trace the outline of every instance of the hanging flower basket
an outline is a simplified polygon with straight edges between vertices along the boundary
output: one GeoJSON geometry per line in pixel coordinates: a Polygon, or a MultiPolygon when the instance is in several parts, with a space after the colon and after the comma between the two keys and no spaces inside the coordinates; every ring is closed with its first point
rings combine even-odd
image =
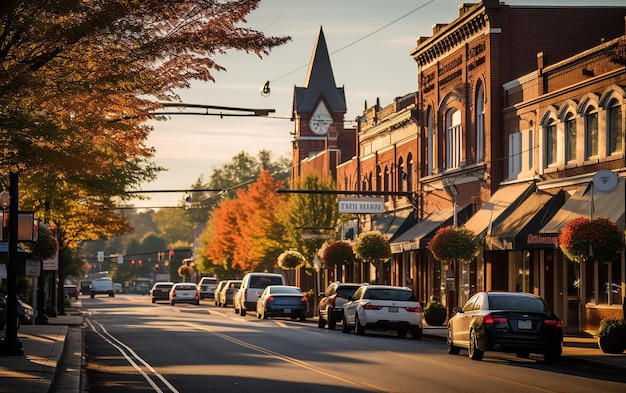
{"type": "Polygon", "coordinates": [[[356,254],[358,258],[368,261],[383,260],[388,259],[391,254],[390,246],[388,241],[379,231],[362,232],[357,238],[355,249],[356,254]]]}
{"type": "Polygon", "coordinates": [[[321,258],[327,267],[336,266],[352,263],[356,261],[352,244],[346,241],[332,241],[325,243],[320,253],[321,258]]]}
{"type": "Polygon", "coordinates": [[[447,226],[439,229],[427,245],[427,247],[432,253],[435,259],[442,261],[448,261],[455,260],[469,262],[479,254],[480,241],[471,230],[463,227],[457,227],[447,226]]]}
{"type": "Polygon", "coordinates": [[[617,225],[607,218],[599,217],[592,220],[584,217],[580,217],[568,222],[559,234],[559,244],[561,249],[570,260],[577,262],[595,260],[606,263],[615,259],[624,246],[623,235],[617,225]]]}
{"type": "Polygon", "coordinates": [[[289,250],[282,253],[278,258],[277,262],[279,267],[284,270],[295,270],[300,268],[305,265],[306,261],[305,257],[297,251],[289,250]]]}

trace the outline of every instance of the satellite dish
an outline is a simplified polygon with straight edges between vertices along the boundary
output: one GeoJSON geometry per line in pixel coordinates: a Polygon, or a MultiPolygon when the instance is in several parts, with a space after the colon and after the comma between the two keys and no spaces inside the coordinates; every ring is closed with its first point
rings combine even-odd
{"type": "Polygon", "coordinates": [[[601,192],[606,193],[610,193],[616,190],[618,185],[618,176],[613,172],[607,169],[603,169],[598,171],[593,177],[593,184],[596,189],[601,192]]]}

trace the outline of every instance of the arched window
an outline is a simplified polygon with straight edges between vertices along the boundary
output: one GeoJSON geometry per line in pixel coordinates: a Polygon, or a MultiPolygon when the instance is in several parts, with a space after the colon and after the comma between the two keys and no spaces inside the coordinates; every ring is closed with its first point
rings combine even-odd
{"type": "Polygon", "coordinates": [[[413,192],[413,175],[412,177],[413,171],[413,158],[411,153],[407,154],[407,158],[406,173],[408,174],[407,181],[407,191],[413,192]]]}
{"type": "Polygon", "coordinates": [[[556,164],[557,156],[557,129],[555,121],[551,119],[544,125],[545,133],[545,149],[544,153],[545,157],[545,167],[556,164]]]}
{"type": "Polygon", "coordinates": [[[482,83],[479,83],[477,87],[476,100],[476,162],[479,163],[484,161],[485,141],[485,104],[484,89],[482,83]]]}
{"type": "Polygon", "coordinates": [[[624,125],[622,114],[622,106],[618,100],[614,99],[609,102],[607,117],[608,115],[607,124],[607,147],[608,155],[623,151],[624,125]]]}
{"type": "Polygon", "coordinates": [[[434,122],[433,111],[430,106],[427,111],[427,139],[426,143],[427,153],[427,176],[433,175],[434,171],[435,163],[434,165],[435,137],[434,122]]]}
{"type": "Polygon", "coordinates": [[[446,115],[446,169],[452,169],[460,167],[462,156],[462,136],[461,113],[458,109],[450,109],[446,115]]]}
{"type": "Polygon", "coordinates": [[[565,141],[565,162],[575,161],[576,159],[577,140],[576,119],[573,113],[569,112],[565,117],[564,121],[565,141]]]}
{"type": "Polygon", "coordinates": [[[376,191],[382,191],[382,178],[383,174],[380,166],[379,164],[376,168],[376,191]]]}
{"type": "Polygon", "coordinates": [[[401,156],[398,160],[397,169],[397,191],[402,192],[404,191],[404,186],[405,182],[408,177],[404,167],[404,162],[402,157],[401,156]]]}
{"type": "Polygon", "coordinates": [[[585,160],[598,155],[598,113],[595,107],[591,106],[585,111],[585,160]]]}

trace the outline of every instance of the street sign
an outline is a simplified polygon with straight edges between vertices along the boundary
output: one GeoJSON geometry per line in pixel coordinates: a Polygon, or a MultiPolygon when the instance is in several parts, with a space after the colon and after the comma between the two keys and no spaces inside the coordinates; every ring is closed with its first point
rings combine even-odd
{"type": "Polygon", "coordinates": [[[339,198],[339,213],[358,214],[373,214],[384,213],[385,211],[383,198],[367,197],[360,197],[358,198],[339,198]]]}
{"type": "Polygon", "coordinates": [[[334,237],[333,235],[325,234],[302,234],[301,237],[301,239],[307,240],[314,239],[330,239],[334,237]]]}

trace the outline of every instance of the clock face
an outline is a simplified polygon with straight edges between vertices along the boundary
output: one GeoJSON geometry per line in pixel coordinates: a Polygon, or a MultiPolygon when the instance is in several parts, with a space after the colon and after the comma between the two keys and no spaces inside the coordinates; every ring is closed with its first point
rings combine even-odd
{"type": "Polygon", "coordinates": [[[312,131],[318,134],[325,134],[328,130],[329,126],[333,123],[332,119],[329,115],[320,113],[315,113],[311,118],[309,124],[312,131]]]}

